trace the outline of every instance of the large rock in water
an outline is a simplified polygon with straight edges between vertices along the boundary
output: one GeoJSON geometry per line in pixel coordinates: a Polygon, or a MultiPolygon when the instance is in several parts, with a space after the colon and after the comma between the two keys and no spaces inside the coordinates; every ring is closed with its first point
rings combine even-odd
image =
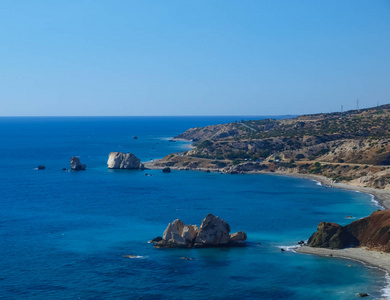
{"type": "Polygon", "coordinates": [[[223,220],[209,213],[204,220],[203,220],[198,232],[195,242],[194,246],[198,247],[207,246],[227,245],[230,240],[230,226],[223,220]]]}
{"type": "Polygon", "coordinates": [[[390,252],[390,210],[375,211],[368,217],[355,221],[350,224],[345,226],[341,226],[337,224],[321,222],[318,227],[317,231],[311,236],[308,242],[308,246],[315,247],[319,247],[339,249],[347,247],[361,246],[365,246],[371,249],[387,252],[390,252]]]}
{"type": "Polygon", "coordinates": [[[130,153],[115,152],[111,152],[109,155],[108,162],[107,160],[107,165],[109,169],[144,169],[144,166],[140,161],[134,154],[130,153]]]}
{"type": "Polygon", "coordinates": [[[181,220],[177,219],[170,223],[164,232],[162,240],[151,241],[155,243],[155,247],[162,248],[180,248],[203,247],[243,246],[245,246],[245,241],[247,237],[245,233],[241,231],[231,235],[229,235],[230,227],[225,221],[209,213],[203,221],[201,227],[198,229],[197,225],[185,225],[181,220]]]}
{"type": "Polygon", "coordinates": [[[71,170],[84,170],[86,169],[86,165],[81,163],[79,158],[78,158],[74,156],[70,159],[71,170]]]}

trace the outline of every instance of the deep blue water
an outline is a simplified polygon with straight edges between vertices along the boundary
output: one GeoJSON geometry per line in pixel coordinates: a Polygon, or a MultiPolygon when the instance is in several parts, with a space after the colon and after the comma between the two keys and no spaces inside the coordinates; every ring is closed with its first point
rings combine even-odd
{"type": "Polygon", "coordinates": [[[298,241],[309,237],[321,220],[347,224],[346,216],[363,217],[377,209],[369,195],[318,186],[315,181],[271,175],[230,175],[185,171],[174,171],[168,175],[156,170],[139,171],[109,170],[105,166],[110,151],[132,152],[144,161],[162,157],[170,153],[183,150],[189,144],[182,142],[168,142],[169,138],[189,128],[238,120],[242,117],[139,117],[103,118],[0,118],[0,252],[0,299],[193,299],[356,299],[356,293],[368,292],[371,299],[379,298],[386,283],[383,271],[366,267],[359,263],[339,259],[325,258],[280,251],[280,247],[294,244],[298,241]],[[177,218],[188,224],[199,224],[208,212],[224,218],[231,226],[232,231],[244,230],[248,235],[248,247],[232,249],[155,249],[147,241],[162,233],[169,222],[177,218]],[[74,155],[79,156],[82,162],[87,164],[87,171],[63,172],[62,167],[69,168],[69,158],[74,155]],[[38,164],[46,165],[46,170],[39,171],[35,169],[38,164]],[[193,261],[181,260],[182,256],[195,257],[193,261]],[[136,255],[140,258],[127,258],[122,255],[136,255]]]}

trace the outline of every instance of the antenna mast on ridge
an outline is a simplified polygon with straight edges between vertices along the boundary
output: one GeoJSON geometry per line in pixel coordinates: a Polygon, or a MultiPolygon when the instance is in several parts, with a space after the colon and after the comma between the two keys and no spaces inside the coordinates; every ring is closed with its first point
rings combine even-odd
{"type": "Polygon", "coordinates": [[[357,99],[356,102],[356,109],[359,110],[359,99],[357,99]]]}

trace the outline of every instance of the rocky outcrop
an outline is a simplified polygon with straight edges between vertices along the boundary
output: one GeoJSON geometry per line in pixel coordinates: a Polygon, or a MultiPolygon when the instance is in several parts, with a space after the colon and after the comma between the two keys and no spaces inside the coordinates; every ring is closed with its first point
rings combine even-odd
{"type": "Polygon", "coordinates": [[[234,234],[230,235],[230,226],[222,219],[211,214],[208,214],[199,228],[195,225],[185,225],[181,220],[177,219],[168,225],[168,226],[164,232],[162,239],[155,242],[155,247],[162,248],[188,248],[195,247],[199,248],[208,247],[245,246],[247,236],[244,232],[240,231],[234,234]]]}
{"type": "Polygon", "coordinates": [[[348,225],[343,226],[333,223],[329,223],[321,222],[318,227],[317,231],[311,236],[308,242],[308,246],[315,247],[319,247],[336,249],[340,249],[348,247],[364,246],[374,250],[378,250],[386,252],[390,252],[390,210],[384,210],[382,211],[376,211],[368,217],[355,221],[348,225]]]}
{"type": "Polygon", "coordinates": [[[256,171],[260,171],[264,170],[268,168],[266,165],[257,163],[245,163],[243,164],[237,165],[233,167],[233,172],[247,172],[256,171]]]}
{"type": "Polygon", "coordinates": [[[239,232],[230,235],[230,241],[242,241],[247,239],[247,237],[246,233],[242,231],[237,231],[239,232]]]}
{"type": "Polygon", "coordinates": [[[165,173],[170,173],[171,171],[172,170],[168,167],[166,167],[162,169],[162,172],[165,173]]]}
{"type": "Polygon", "coordinates": [[[334,223],[325,222],[321,222],[318,226],[316,232],[309,238],[308,242],[308,246],[315,247],[327,248],[336,249],[340,249],[345,248],[351,246],[355,246],[359,245],[359,241],[354,238],[348,230],[344,227],[338,224],[334,223]]]}
{"type": "Polygon", "coordinates": [[[230,227],[227,222],[209,213],[202,222],[195,240],[195,246],[207,246],[226,245],[230,242],[230,227]]]}
{"type": "Polygon", "coordinates": [[[79,158],[75,157],[74,155],[70,160],[71,170],[77,170],[75,171],[84,170],[86,169],[86,165],[81,163],[79,158]]]}
{"type": "Polygon", "coordinates": [[[115,152],[111,152],[109,155],[108,162],[107,160],[107,165],[109,169],[144,169],[144,166],[140,161],[134,154],[130,153],[115,152]]]}

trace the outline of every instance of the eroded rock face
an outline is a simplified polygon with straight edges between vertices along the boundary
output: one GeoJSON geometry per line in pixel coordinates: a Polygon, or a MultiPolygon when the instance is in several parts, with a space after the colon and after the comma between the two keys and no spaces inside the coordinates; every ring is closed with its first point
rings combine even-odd
{"type": "Polygon", "coordinates": [[[237,246],[241,247],[246,245],[245,242],[247,235],[242,231],[230,235],[230,226],[222,219],[211,214],[206,216],[199,229],[196,225],[185,225],[181,220],[177,219],[170,223],[164,232],[162,240],[151,240],[155,243],[155,247],[162,248],[180,248],[203,247],[214,247],[237,246]]]}
{"type": "Polygon", "coordinates": [[[107,165],[109,169],[144,169],[144,166],[140,161],[134,154],[130,153],[115,152],[111,152],[109,155],[108,162],[107,160],[107,165]]]}
{"type": "Polygon", "coordinates": [[[360,243],[351,235],[349,231],[339,224],[326,222],[321,222],[318,226],[316,232],[309,238],[308,242],[308,246],[315,247],[327,248],[336,249],[340,249],[351,246],[355,246],[360,243]]]}
{"type": "Polygon", "coordinates": [[[385,210],[381,211],[377,211],[365,218],[355,221],[348,225],[343,226],[333,223],[329,223],[321,222],[318,227],[316,232],[311,236],[308,242],[308,246],[338,249],[347,247],[364,246],[368,247],[372,249],[386,252],[390,252],[390,210],[385,210]]]}
{"type": "Polygon", "coordinates": [[[230,226],[223,220],[209,213],[203,221],[198,231],[198,233],[194,245],[198,247],[201,246],[207,246],[226,245],[230,242],[230,226]]]}
{"type": "Polygon", "coordinates": [[[239,232],[230,235],[230,241],[244,241],[248,238],[247,237],[246,233],[242,231],[237,231],[239,232]]]}
{"type": "Polygon", "coordinates": [[[185,225],[183,229],[182,236],[186,241],[188,243],[192,243],[195,239],[197,235],[198,229],[197,225],[185,225]]]}
{"type": "Polygon", "coordinates": [[[198,229],[196,225],[185,225],[181,220],[177,219],[171,223],[170,222],[164,232],[162,240],[157,242],[155,246],[163,248],[180,248],[191,247],[194,239],[195,239],[197,233],[197,229],[198,229]]]}
{"type": "Polygon", "coordinates": [[[86,165],[81,163],[79,158],[78,158],[74,156],[70,159],[71,170],[84,170],[86,169],[86,165]]]}

